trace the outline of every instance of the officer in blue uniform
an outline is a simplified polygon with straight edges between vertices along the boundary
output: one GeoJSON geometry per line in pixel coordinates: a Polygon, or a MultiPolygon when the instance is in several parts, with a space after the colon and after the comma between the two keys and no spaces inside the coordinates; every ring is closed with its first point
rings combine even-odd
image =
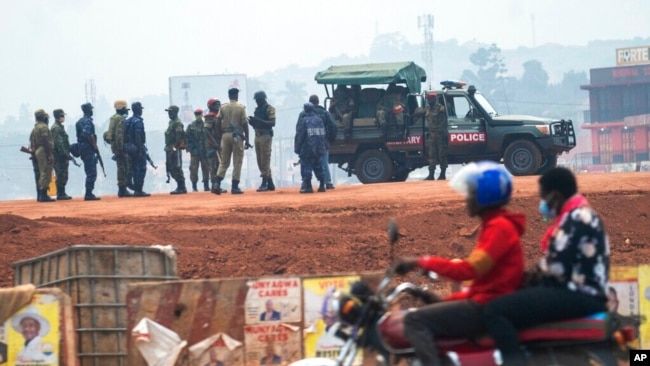
{"type": "Polygon", "coordinates": [[[81,107],[84,116],[76,123],[76,134],[82,160],[84,164],[84,170],[86,175],[85,186],[85,193],[84,200],[88,201],[95,200],[100,200],[100,198],[94,195],[93,192],[97,176],[97,166],[98,158],[97,137],[95,131],[95,126],[93,122],[93,107],[91,103],[83,103],[81,107]]]}
{"type": "Polygon", "coordinates": [[[125,123],[125,129],[126,133],[125,140],[125,146],[129,146],[132,170],[133,170],[134,193],[134,197],[148,197],[151,195],[143,191],[143,185],[146,174],[147,156],[146,137],[142,115],[144,106],[139,102],[133,102],[131,108],[133,115],[125,123]]]}

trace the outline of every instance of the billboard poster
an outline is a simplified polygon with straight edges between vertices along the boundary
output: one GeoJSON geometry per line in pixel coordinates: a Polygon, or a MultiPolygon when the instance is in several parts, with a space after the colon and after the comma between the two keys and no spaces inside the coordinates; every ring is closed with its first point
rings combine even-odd
{"type": "Polygon", "coordinates": [[[7,352],[6,356],[8,365],[24,366],[29,365],[59,366],[59,352],[60,328],[59,323],[60,305],[55,296],[48,294],[35,294],[31,303],[20,310],[5,322],[4,326],[7,352]]]}
{"type": "MultiPolygon", "coordinates": [[[[621,321],[624,325],[633,325],[636,319],[639,315],[639,293],[638,270],[637,266],[612,266],[610,269],[610,280],[608,286],[608,306],[610,313],[619,314],[621,321]]],[[[630,347],[639,348],[639,339],[630,342],[630,347]]]]}
{"type": "Polygon", "coordinates": [[[639,47],[634,47],[620,48],[616,49],[616,65],[619,66],[629,65],[644,64],[650,64],[650,46],[641,46],[639,47]]]}
{"type": "MultiPolygon", "coordinates": [[[[360,276],[344,276],[340,277],[330,277],[303,279],[304,297],[304,323],[305,327],[304,334],[304,340],[305,358],[319,357],[333,359],[337,358],[344,343],[341,339],[337,337],[333,334],[335,330],[332,326],[337,320],[336,314],[332,308],[330,301],[333,294],[337,290],[349,292],[352,283],[360,280],[360,276]]],[[[362,360],[362,352],[359,352],[354,364],[361,364],[362,360]]]]}
{"type": "Polygon", "coordinates": [[[246,325],[244,329],[245,339],[246,365],[250,366],[265,365],[287,365],[293,362],[301,359],[301,348],[300,327],[284,323],[273,322],[262,324],[246,325]]]}
{"type": "Polygon", "coordinates": [[[223,333],[218,333],[189,347],[191,364],[199,366],[232,366],[244,364],[244,350],[242,343],[223,333]]]}
{"type": "Polygon", "coordinates": [[[290,277],[286,278],[265,278],[249,281],[245,305],[246,319],[246,324],[254,324],[263,323],[274,321],[285,323],[297,323],[301,321],[302,310],[301,307],[301,283],[299,277],[290,277]]]}
{"type": "Polygon", "coordinates": [[[640,327],[639,331],[641,344],[640,345],[640,349],[650,349],[650,322],[647,320],[650,313],[650,265],[640,265],[638,268],[638,274],[640,314],[642,314],[640,327]]]}
{"type": "Polygon", "coordinates": [[[180,108],[179,117],[184,124],[190,123],[195,119],[194,114],[194,110],[200,108],[205,111],[207,108],[207,101],[211,98],[216,98],[220,100],[222,104],[228,103],[228,89],[235,87],[239,89],[239,103],[246,105],[247,101],[246,74],[223,74],[221,75],[209,75],[175,76],[169,77],[169,93],[171,105],[176,105],[180,108]]]}
{"type": "Polygon", "coordinates": [[[4,324],[0,324],[0,365],[7,365],[7,339],[4,324]]]}

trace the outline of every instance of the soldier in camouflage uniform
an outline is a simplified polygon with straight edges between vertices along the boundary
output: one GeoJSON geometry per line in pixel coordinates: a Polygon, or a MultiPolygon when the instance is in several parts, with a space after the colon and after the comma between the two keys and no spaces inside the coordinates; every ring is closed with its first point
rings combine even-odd
{"type": "Polygon", "coordinates": [[[110,145],[117,168],[118,197],[131,197],[134,195],[127,190],[127,183],[132,174],[130,173],[131,167],[130,160],[124,149],[125,121],[128,116],[128,110],[126,100],[119,99],[114,102],[114,108],[116,112],[110,119],[108,134],[105,138],[110,145]]]}
{"type": "MultiPolygon", "coordinates": [[[[217,130],[221,127],[218,126],[216,118],[221,106],[220,99],[212,98],[207,101],[208,112],[204,118],[205,122],[204,123],[207,148],[207,156],[209,168],[210,184],[214,186],[218,169],[220,163],[218,154],[221,148],[221,141],[217,137],[219,134],[217,130]]],[[[220,193],[226,193],[226,189],[220,189],[220,193]]]]}
{"type": "Polygon", "coordinates": [[[168,127],[165,133],[165,146],[164,150],[166,153],[166,167],[171,176],[177,183],[177,188],[169,194],[183,194],[187,193],[184,176],[182,168],[182,151],[185,147],[185,139],[184,126],[178,117],[179,107],[172,104],[169,108],[165,109],[168,113],[170,119],[168,127]]]}
{"type": "Polygon", "coordinates": [[[194,192],[198,191],[197,185],[198,179],[198,169],[200,164],[203,179],[204,191],[210,191],[209,180],[209,168],[207,156],[207,141],[205,129],[205,125],[203,119],[203,109],[196,109],[194,112],[195,120],[189,124],[186,130],[187,149],[191,157],[189,169],[190,173],[190,179],[192,183],[192,188],[194,192]]]}
{"type": "Polygon", "coordinates": [[[448,164],[447,158],[448,150],[448,122],[446,110],[443,104],[438,102],[438,95],[434,92],[428,92],[425,97],[428,103],[426,108],[419,108],[414,112],[414,117],[425,115],[428,126],[428,137],[426,141],[426,147],[429,166],[429,174],[425,180],[435,180],[434,176],[436,165],[440,164],[441,172],[437,180],[446,180],[446,171],[448,164]]]}
{"type": "Polygon", "coordinates": [[[352,90],[347,88],[346,85],[339,84],[333,93],[332,103],[330,104],[329,111],[335,118],[337,122],[343,125],[344,129],[344,137],[349,140],[352,136],[352,113],[355,106],[354,96],[352,90]]]}
{"type": "Polygon", "coordinates": [[[47,195],[47,190],[51,181],[54,158],[54,146],[50,129],[48,128],[49,116],[42,108],[35,112],[35,118],[36,122],[30,135],[30,148],[33,153],[32,159],[35,160],[38,167],[38,193],[37,202],[53,202],[54,200],[47,195]]]}
{"type": "Polygon", "coordinates": [[[404,113],[406,101],[404,100],[403,87],[399,87],[395,84],[391,83],[386,90],[386,92],[377,105],[377,120],[383,134],[386,134],[388,129],[388,125],[390,122],[394,129],[400,126],[404,126],[404,113]]]}
{"type": "Polygon", "coordinates": [[[275,191],[275,186],[272,179],[270,163],[272,151],[273,129],[276,123],[275,108],[268,103],[266,99],[267,97],[265,91],[257,91],[254,96],[257,106],[254,112],[254,116],[249,116],[249,124],[255,129],[255,138],[254,143],[258,166],[262,179],[262,183],[256,192],[275,191]]]}
{"type": "Polygon", "coordinates": [[[242,194],[243,192],[239,187],[241,171],[244,153],[244,148],[249,146],[249,132],[245,106],[237,102],[239,91],[236,87],[228,90],[230,102],[221,107],[217,116],[217,124],[218,132],[221,143],[221,154],[222,160],[220,164],[215,183],[212,188],[212,193],[221,194],[221,190],[220,185],[230,165],[231,157],[234,164],[233,168],[231,194],[242,194]]]}
{"type": "Polygon", "coordinates": [[[53,167],[55,172],[57,192],[57,200],[69,200],[73,198],[66,194],[65,188],[68,180],[68,174],[69,162],[72,158],[69,151],[69,139],[62,122],[65,122],[65,112],[61,109],[57,109],[53,111],[55,122],[50,129],[53,141],[54,149],[54,163],[53,167]]]}

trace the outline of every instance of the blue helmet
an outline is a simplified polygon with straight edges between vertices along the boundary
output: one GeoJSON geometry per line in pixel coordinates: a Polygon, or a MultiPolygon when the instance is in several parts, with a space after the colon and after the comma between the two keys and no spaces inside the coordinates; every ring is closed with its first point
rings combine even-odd
{"type": "Polygon", "coordinates": [[[505,204],[509,201],[512,191],[512,176],[503,165],[490,161],[482,161],[474,163],[473,162],[466,165],[457,172],[449,183],[452,188],[467,197],[471,192],[475,192],[477,203],[482,207],[500,206],[505,204]]]}
{"type": "Polygon", "coordinates": [[[314,110],[314,105],[310,102],[308,102],[303,105],[303,108],[306,113],[313,112],[314,110]]]}

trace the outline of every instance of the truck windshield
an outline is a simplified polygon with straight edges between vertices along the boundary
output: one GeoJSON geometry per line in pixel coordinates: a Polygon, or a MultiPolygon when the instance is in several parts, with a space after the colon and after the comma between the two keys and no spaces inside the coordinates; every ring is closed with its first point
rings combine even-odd
{"type": "Polygon", "coordinates": [[[491,116],[498,116],[499,114],[486,98],[481,94],[477,92],[474,96],[476,101],[480,104],[483,109],[491,116]]]}

